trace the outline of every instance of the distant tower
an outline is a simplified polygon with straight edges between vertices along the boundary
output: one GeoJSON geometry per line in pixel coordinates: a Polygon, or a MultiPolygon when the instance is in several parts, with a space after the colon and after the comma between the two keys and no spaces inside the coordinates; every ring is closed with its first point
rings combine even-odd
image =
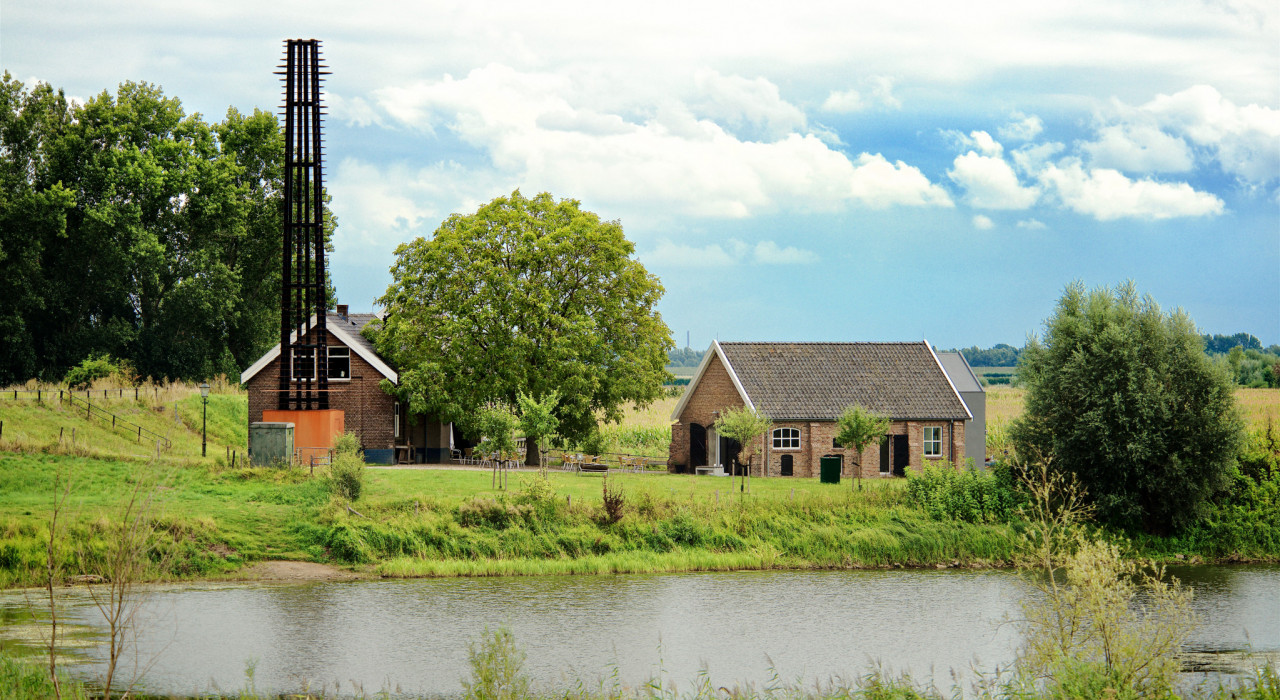
{"type": "Polygon", "coordinates": [[[280,410],[329,409],[326,314],[327,305],[325,267],[323,198],[321,76],[329,73],[321,71],[319,39],[291,39],[285,41],[286,63],[281,67],[284,85],[284,123],[285,151],[280,346],[282,350],[278,406],[280,410]]]}

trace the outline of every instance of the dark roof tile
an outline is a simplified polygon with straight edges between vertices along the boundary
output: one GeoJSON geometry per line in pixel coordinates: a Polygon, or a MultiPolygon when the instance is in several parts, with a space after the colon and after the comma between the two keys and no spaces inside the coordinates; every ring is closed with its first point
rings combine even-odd
{"type": "Polygon", "coordinates": [[[847,406],[858,404],[897,419],[963,419],[968,417],[965,407],[925,343],[784,343],[726,342],[720,344],[734,372],[754,405],[775,420],[796,419],[834,420],[847,406]]]}

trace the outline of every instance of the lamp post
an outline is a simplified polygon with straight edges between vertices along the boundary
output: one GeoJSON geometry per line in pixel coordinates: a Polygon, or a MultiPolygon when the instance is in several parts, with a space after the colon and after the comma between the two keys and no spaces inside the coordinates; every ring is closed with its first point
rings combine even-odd
{"type": "Polygon", "coordinates": [[[207,403],[210,387],[206,381],[199,386],[202,399],[202,457],[207,456],[207,403]]]}

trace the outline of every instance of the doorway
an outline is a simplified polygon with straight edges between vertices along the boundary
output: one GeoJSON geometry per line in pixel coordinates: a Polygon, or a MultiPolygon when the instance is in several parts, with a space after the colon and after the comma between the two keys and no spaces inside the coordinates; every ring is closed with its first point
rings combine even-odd
{"type": "Polygon", "coordinates": [[[906,469],[909,465],[909,459],[910,457],[908,439],[907,435],[895,435],[893,438],[892,455],[893,459],[893,475],[901,477],[906,476],[906,469]]]}
{"type": "Polygon", "coordinates": [[[737,476],[742,475],[744,466],[739,463],[738,458],[741,450],[741,446],[739,442],[727,437],[719,436],[719,454],[726,473],[737,476]]]}
{"type": "Polygon", "coordinates": [[[696,467],[707,466],[707,432],[705,427],[696,423],[690,423],[690,438],[689,469],[691,473],[696,467]]]}

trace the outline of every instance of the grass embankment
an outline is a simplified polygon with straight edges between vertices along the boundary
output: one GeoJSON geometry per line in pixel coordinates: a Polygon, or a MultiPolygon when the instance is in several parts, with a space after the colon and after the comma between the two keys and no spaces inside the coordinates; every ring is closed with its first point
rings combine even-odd
{"type": "MultiPolygon", "coordinates": [[[[139,438],[127,422],[169,439],[173,447],[161,452],[162,457],[175,459],[199,457],[201,452],[202,400],[197,386],[182,384],[139,386],[136,401],[133,387],[124,388],[124,397],[118,393],[119,387],[110,387],[108,396],[103,396],[104,385],[90,390],[88,399],[94,407],[91,418],[87,418],[84,404],[58,401],[59,386],[41,385],[41,399],[25,392],[14,398],[11,390],[0,390],[0,420],[3,424],[3,433],[0,437],[0,451],[11,451],[82,456],[136,458],[155,457],[155,440],[145,433],[139,438]],[[104,419],[102,411],[115,415],[120,423],[114,428],[109,418],[104,419]]],[[[208,399],[208,455],[225,455],[228,448],[244,456],[247,440],[247,395],[224,383],[214,387],[208,399]]],[[[79,402],[85,399],[85,392],[75,392],[79,402]]]]}
{"type": "Polygon", "coordinates": [[[45,562],[53,473],[60,469],[73,479],[72,500],[58,550],[71,576],[79,572],[76,548],[93,551],[110,533],[110,515],[136,479],[154,469],[164,472],[156,519],[167,566],[154,577],[220,577],[258,559],[297,559],[348,565],[384,576],[423,576],[638,572],[868,566],[992,565],[1010,558],[1015,534],[1010,526],[937,521],[908,503],[902,482],[868,483],[865,491],[795,479],[753,479],[751,494],[741,495],[731,480],[675,475],[617,474],[608,477],[609,490],[623,493],[619,520],[612,523],[603,506],[601,477],[552,472],[544,485],[530,471],[512,477],[510,494],[492,490],[489,473],[476,471],[367,470],[364,495],[350,513],[345,502],[331,496],[326,480],[296,471],[251,470],[40,455],[0,455],[0,587],[38,584],[45,562]]]}

